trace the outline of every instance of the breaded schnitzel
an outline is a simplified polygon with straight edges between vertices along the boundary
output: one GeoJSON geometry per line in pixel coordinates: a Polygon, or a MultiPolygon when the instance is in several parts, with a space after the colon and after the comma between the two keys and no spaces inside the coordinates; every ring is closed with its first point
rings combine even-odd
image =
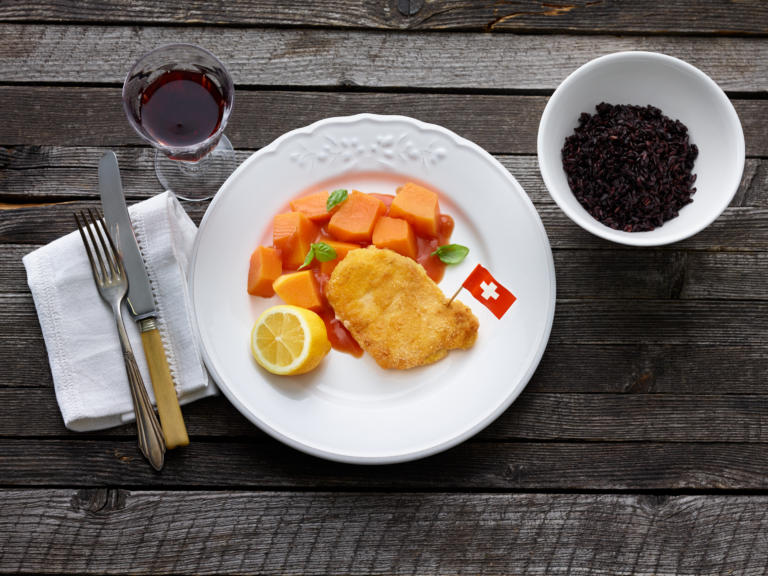
{"type": "Polygon", "coordinates": [[[448,300],[434,281],[429,278],[423,267],[414,261],[389,250],[371,246],[367,249],[351,250],[336,267],[327,285],[326,295],[337,316],[364,350],[369,353],[382,368],[406,369],[436,361],[444,357],[449,349],[471,347],[477,339],[479,321],[467,306],[455,299],[448,308],[448,300]]]}

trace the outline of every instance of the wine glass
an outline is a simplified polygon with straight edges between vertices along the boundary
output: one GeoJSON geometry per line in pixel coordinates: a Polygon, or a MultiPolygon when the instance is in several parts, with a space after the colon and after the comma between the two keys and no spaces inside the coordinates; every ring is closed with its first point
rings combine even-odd
{"type": "Polygon", "coordinates": [[[125,80],[122,95],[124,110],[131,125],[139,135],[157,149],[155,156],[155,168],[158,179],[165,188],[172,191],[181,199],[195,201],[210,199],[234,170],[236,162],[234,150],[229,140],[223,134],[234,105],[234,87],[232,79],[223,63],[210,52],[196,45],[179,43],[161,46],[147,53],[132,67],[125,80]]]}

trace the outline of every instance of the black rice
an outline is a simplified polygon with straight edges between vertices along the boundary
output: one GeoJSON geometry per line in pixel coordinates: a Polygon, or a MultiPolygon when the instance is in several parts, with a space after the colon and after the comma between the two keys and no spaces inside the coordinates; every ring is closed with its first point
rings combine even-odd
{"type": "Polygon", "coordinates": [[[677,120],[673,121],[653,106],[613,105],[601,102],[596,108],[597,114],[582,113],[574,134],[566,138],[562,152],[563,164],[570,188],[580,203],[596,220],[614,229],[630,232],[649,231],[678,216],[680,209],[691,202],[696,189],[691,187],[697,176],[691,173],[698,154],[697,145],[689,145],[688,128],[677,120]]]}

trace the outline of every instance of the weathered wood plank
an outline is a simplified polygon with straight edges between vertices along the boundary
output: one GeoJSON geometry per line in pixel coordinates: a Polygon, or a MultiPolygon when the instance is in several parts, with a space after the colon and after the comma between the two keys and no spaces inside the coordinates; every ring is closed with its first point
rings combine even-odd
{"type": "MultiPolygon", "coordinates": [[[[0,384],[0,436],[24,437],[47,436],[69,436],[76,438],[84,434],[69,431],[64,425],[53,388],[4,388],[0,384]]],[[[241,415],[223,395],[204,399],[181,407],[188,433],[196,441],[198,437],[229,437],[266,438],[266,434],[241,415]]],[[[136,427],[133,423],[105,430],[96,431],[85,436],[91,437],[109,436],[134,439],[137,434],[136,427]]]]}
{"type": "Polygon", "coordinates": [[[566,35],[530,35],[445,33],[379,33],[350,31],[234,28],[20,25],[0,24],[0,37],[10,41],[0,43],[0,81],[13,82],[122,83],[130,68],[149,48],[175,42],[185,42],[207,47],[225,63],[236,85],[395,88],[498,90],[553,90],[576,68],[597,57],[621,51],[638,50],[668,54],[684,60],[704,71],[726,91],[747,92],[768,90],[768,39],[665,37],[589,37],[566,35]]]}
{"type": "Polygon", "coordinates": [[[557,250],[553,253],[558,284],[557,289],[558,298],[565,299],[593,298],[704,299],[768,299],[768,286],[764,280],[768,267],[768,254],[759,252],[691,252],[653,251],[606,251],[557,250]]]}
{"type": "Polygon", "coordinates": [[[305,2],[298,7],[273,0],[250,0],[232,3],[221,0],[201,1],[117,0],[107,7],[94,0],[81,1],[73,4],[42,0],[4,4],[0,8],[0,21],[89,22],[134,24],[224,24],[274,26],[311,26],[392,29],[447,29],[526,32],[583,32],[691,34],[764,34],[768,26],[768,10],[760,0],[744,0],[736,4],[722,0],[648,0],[631,4],[577,0],[562,5],[523,0],[502,4],[485,0],[447,0],[428,2],[413,15],[405,15],[399,11],[397,0],[343,2],[336,0],[305,2]]]}
{"type": "MultiPolygon", "coordinates": [[[[712,224],[699,234],[677,243],[653,249],[659,251],[698,250],[717,251],[765,251],[768,247],[768,208],[729,208],[712,224]]],[[[98,205],[95,201],[75,201],[46,205],[0,210],[0,244],[46,244],[72,231],[75,225],[72,216],[73,211],[98,205]]],[[[557,206],[550,204],[539,204],[537,208],[546,230],[552,249],[576,249],[632,251],[636,249],[619,245],[597,237],[578,227],[557,206]]],[[[185,208],[195,223],[199,223],[207,208],[207,203],[185,203],[185,208]]]]}
{"type": "Polygon", "coordinates": [[[374,467],[336,463],[308,456],[269,438],[255,443],[209,442],[195,441],[185,448],[168,451],[162,473],[154,472],[141,455],[136,440],[50,440],[26,439],[0,439],[0,484],[7,486],[122,486],[166,487],[181,486],[287,488],[421,489],[530,490],[723,490],[764,489],[768,479],[768,456],[763,444],[703,443],[632,443],[628,442],[588,443],[533,442],[511,443],[477,442],[462,444],[446,452],[410,463],[374,467]]]}
{"type": "MultiPolygon", "coordinates": [[[[18,146],[10,148],[0,148],[0,196],[7,201],[22,201],[31,202],[47,200],[55,201],[62,198],[98,198],[98,180],[96,168],[101,157],[108,147],[18,146]]],[[[113,149],[117,156],[124,182],[124,191],[129,198],[137,199],[150,197],[164,191],[154,172],[154,149],[141,147],[118,147],[113,149]]],[[[732,207],[768,207],[768,162],[758,158],[747,158],[740,187],[731,203],[732,207]]],[[[554,204],[541,178],[537,156],[524,156],[496,155],[496,159],[518,180],[534,203],[554,204]]],[[[238,166],[252,154],[253,150],[235,150],[238,166]]]]}
{"type": "MultiPolygon", "coordinates": [[[[768,210],[761,208],[727,208],[716,221],[704,230],[692,237],[677,243],[655,248],[662,250],[761,251],[768,245],[765,241],[768,237],[768,210]]],[[[545,227],[552,249],[629,249],[594,236],[576,225],[557,206],[539,205],[537,209],[545,227]]]]}
{"type": "Polygon", "coordinates": [[[761,159],[747,159],[746,161],[739,188],[730,205],[735,207],[758,206],[768,206],[768,167],[768,162],[761,159]]]}
{"type": "MultiPolygon", "coordinates": [[[[764,281],[768,268],[768,252],[699,252],[616,250],[555,250],[553,254],[557,279],[557,296],[561,299],[589,299],[600,298],[623,299],[703,299],[768,300],[768,284],[764,281]]],[[[0,244],[0,294],[29,292],[22,256],[40,247],[35,245],[0,244]]]]}
{"type": "Polygon", "coordinates": [[[31,294],[11,298],[12,304],[8,308],[9,315],[6,325],[10,331],[4,339],[0,339],[0,365],[4,366],[0,374],[0,386],[13,385],[17,382],[31,387],[46,386],[52,386],[53,382],[42,332],[33,303],[31,311],[26,304],[21,304],[21,310],[17,310],[17,303],[26,301],[31,298],[31,294]]]}
{"type": "Polygon", "coordinates": [[[29,291],[26,278],[26,272],[22,262],[22,257],[39,247],[34,245],[0,245],[0,293],[26,293],[29,291]]]}
{"type": "MultiPolygon", "coordinates": [[[[550,342],[566,344],[596,344],[647,345],[662,344],[761,345],[768,339],[768,303],[760,301],[637,300],[586,299],[582,300],[558,300],[550,342]]],[[[16,347],[38,337],[40,330],[31,294],[0,295],[0,346],[16,347]]]]}
{"type": "Polygon", "coordinates": [[[392,494],[221,492],[148,492],[105,489],[0,490],[0,556],[6,569],[13,572],[169,574],[173,573],[304,574],[447,574],[451,573],[496,574],[562,573],[567,574],[759,574],[764,572],[768,529],[766,496],[674,496],[598,494],[392,494]]]}
{"type": "MultiPolygon", "coordinates": [[[[539,120],[547,101],[543,96],[367,93],[238,91],[232,120],[226,132],[235,147],[242,148],[261,148],[286,132],[332,116],[345,116],[360,113],[399,114],[442,125],[495,154],[535,154],[539,120]]],[[[15,110],[0,125],[0,146],[28,145],[107,146],[136,145],[143,143],[125,120],[120,89],[22,86],[2,86],[0,90],[0,109],[15,110]],[[67,101],[66,110],[60,105],[67,101]]],[[[734,105],[743,125],[748,156],[768,156],[768,100],[735,100],[734,105]]]]}
{"type": "Polygon", "coordinates": [[[565,343],[550,342],[536,372],[526,388],[526,392],[577,393],[739,394],[765,394],[768,377],[768,349],[762,343],[754,346],[669,345],[650,345],[616,346],[591,344],[583,346],[565,343]]]}
{"type": "Polygon", "coordinates": [[[760,344],[768,340],[768,325],[765,330],[759,324],[768,323],[768,304],[751,302],[713,301],[569,300],[558,300],[550,341],[562,343],[641,344],[760,344]]]}
{"type": "MultiPolygon", "coordinates": [[[[98,198],[98,179],[96,167],[103,153],[111,148],[104,147],[17,146],[9,148],[0,148],[0,195],[6,202],[21,200],[31,202],[61,198],[98,198]]],[[[129,198],[147,198],[164,191],[154,172],[155,149],[146,147],[116,147],[111,149],[116,153],[124,182],[124,191],[129,198]]],[[[554,203],[544,185],[538,166],[537,158],[533,156],[519,156],[497,155],[497,159],[515,176],[535,203],[554,203]]],[[[764,178],[754,177],[763,160],[750,158],[747,163],[738,205],[759,205],[768,204],[768,183],[764,178]]],[[[238,166],[252,154],[254,150],[235,150],[238,166]]]]}
{"type": "MultiPolygon", "coordinates": [[[[72,198],[99,198],[97,166],[101,156],[108,150],[115,151],[119,164],[126,198],[139,199],[148,198],[164,191],[154,171],[155,148],[146,147],[71,147],[49,146],[18,146],[10,148],[0,148],[0,194],[6,202],[19,198],[28,201],[37,201],[41,199],[72,198]]],[[[254,150],[236,150],[236,159],[238,166],[251,155],[254,150]]]]}
{"type": "Polygon", "coordinates": [[[547,394],[524,392],[502,416],[476,437],[477,439],[503,441],[522,439],[635,442],[765,442],[768,437],[762,430],[768,422],[768,397],[725,395],[718,396],[651,394],[547,394]]]}
{"type": "MultiPolygon", "coordinates": [[[[525,390],[542,393],[629,393],[688,394],[766,394],[765,382],[768,378],[768,350],[764,345],[746,346],[699,345],[645,345],[623,346],[589,344],[584,345],[550,342],[539,367],[525,390]]],[[[4,367],[0,383],[0,387],[22,387],[27,388],[54,387],[42,335],[35,319],[31,317],[26,321],[36,329],[27,337],[4,341],[0,347],[0,366],[4,367]]],[[[194,403],[188,410],[196,410],[194,403]]]]}
{"type": "MultiPolygon", "coordinates": [[[[719,395],[621,394],[544,394],[525,391],[499,419],[475,437],[479,440],[508,441],[523,439],[629,442],[719,442],[768,443],[768,396],[719,395]]],[[[0,436],[35,438],[49,436],[80,436],[64,428],[53,388],[0,388],[0,436]]],[[[182,408],[188,432],[195,439],[209,437],[264,437],[264,433],[239,414],[226,399],[220,397],[200,401],[182,408]]],[[[136,438],[136,429],[133,424],[94,433],[95,436],[136,438]]]]}
{"type": "MultiPolygon", "coordinates": [[[[0,209],[0,244],[10,243],[17,244],[46,244],[76,229],[72,213],[90,207],[100,206],[100,202],[92,202],[72,201],[40,206],[0,209]]],[[[184,207],[196,224],[200,223],[209,203],[185,203],[184,207]]],[[[129,200],[129,204],[136,203],[129,200]]]]}
{"type": "MultiPolygon", "coordinates": [[[[226,133],[236,148],[261,148],[286,132],[332,116],[343,116],[365,112],[409,115],[428,122],[440,123],[471,139],[473,134],[486,143],[486,148],[493,152],[525,153],[534,151],[539,119],[546,103],[545,97],[513,96],[481,96],[405,94],[325,93],[246,91],[237,91],[235,109],[226,133]],[[446,123],[447,114],[456,119],[455,123],[446,123]],[[481,102],[485,98],[509,100],[481,102]]],[[[123,110],[120,90],[112,88],[78,88],[5,86],[0,89],[0,107],[10,106],[17,112],[0,125],[0,144],[103,146],[135,145],[144,143],[129,126],[123,110]],[[66,113],[61,112],[61,102],[65,98],[68,102],[66,113]]],[[[765,106],[768,115],[768,101],[765,106]]]]}

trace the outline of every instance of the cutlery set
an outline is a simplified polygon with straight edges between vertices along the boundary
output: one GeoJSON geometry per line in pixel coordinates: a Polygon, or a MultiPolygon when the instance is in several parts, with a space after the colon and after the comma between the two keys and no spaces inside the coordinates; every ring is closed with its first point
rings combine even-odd
{"type": "Polygon", "coordinates": [[[87,218],[84,212],[74,215],[89,259],[99,294],[112,307],[123,354],[136,416],[139,448],[156,471],[163,467],[165,450],[187,445],[189,441],[162,341],[157,325],[157,313],[148,274],[134,232],[126,204],[116,157],[113,152],[106,152],[99,162],[99,185],[104,217],[95,216],[89,208],[87,218]],[[160,421],[153,410],[124,327],[121,307],[124,300],[133,319],[139,326],[155,397],[160,421]]]}

